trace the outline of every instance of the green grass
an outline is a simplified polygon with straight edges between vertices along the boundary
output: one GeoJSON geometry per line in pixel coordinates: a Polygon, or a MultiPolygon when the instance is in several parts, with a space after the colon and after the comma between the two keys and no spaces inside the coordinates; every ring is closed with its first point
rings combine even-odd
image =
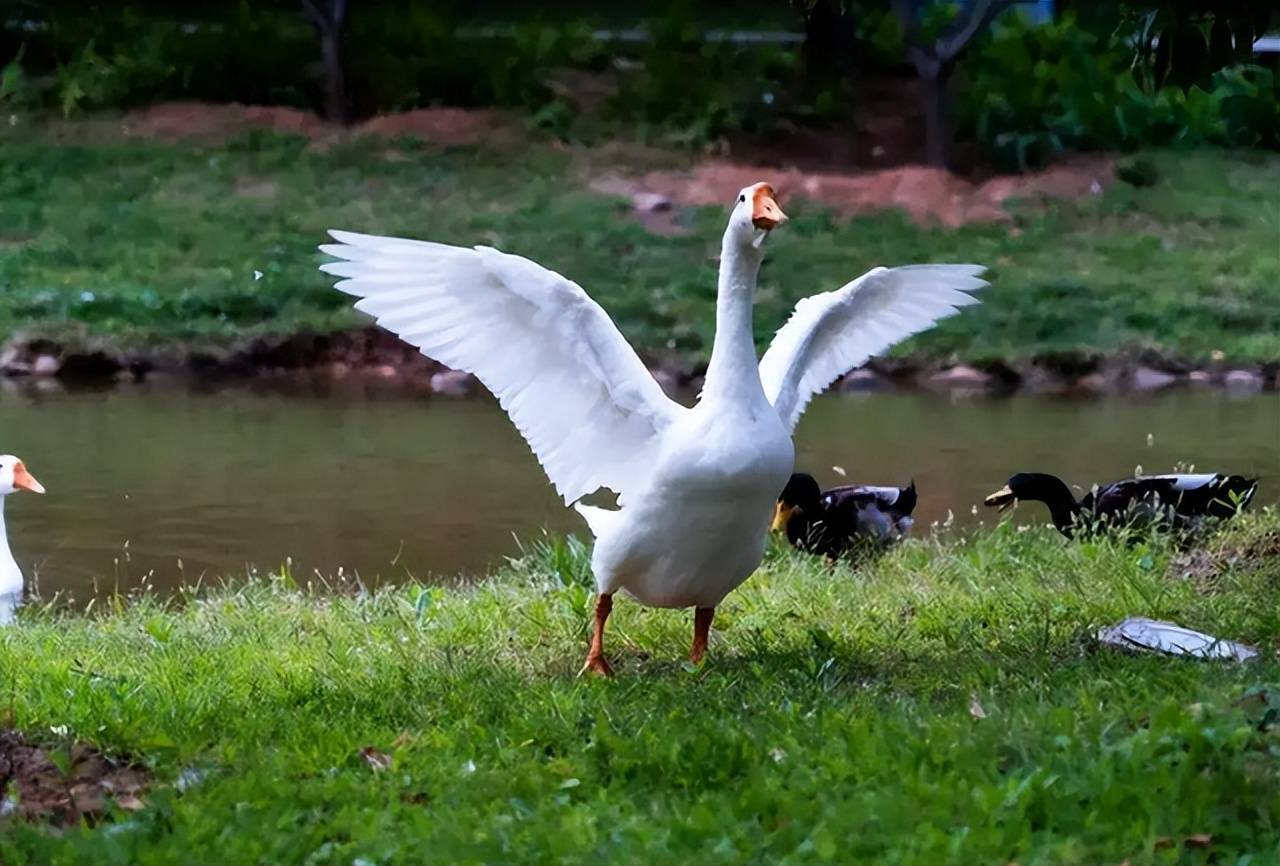
{"type": "MultiPolygon", "coordinates": [[[[616,150],[612,166],[602,152],[561,151],[534,140],[515,153],[466,148],[443,150],[409,142],[354,141],[320,151],[301,139],[256,133],[222,144],[162,144],[100,135],[97,144],[75,144],[35,127],[0,131],[0,332],[163,350],[230,345],[251,337],[350,327],[363,322],[316,269],[325,228],[342,227],[462,243],[488,243],[532,257],[578,280],[608,309],[634,344],[652,358],[706,359],[713,334],[714,268],[724,209],[710,206],[682,216],[693,233],[672,239],[652,236],[629,218],[620,203],[586,190],[583,167],[635,167],[625,148],[616,150]]],[[[1218,352],[1241,362],[1280,359],[1280,157],[1250,152],[1148,153],[1162,179],[1141,190],[1122,184],[1084,202],[1016,207],[1016,223],[950,229],[917,227],[899,212],[846,220],[797,199],[785,203],[796,218],[770,240],[756,317],[758,337],[765,342],[798,298],[833,287],[877,264],[969,260],[991,265],[994,284],[981,305],[911,343],[899,351],[977,361],[1080,352],[1112,353],[1146,351],[1199,360],[1218,352]]],[[[678,163],[680,156],[649,153],[644,166],[678,163]]]]}
{"type": "Polygon", "coordinates": [[[8,824],[0,835],[2,863],[290,862],[324,864],[407,862],[533,862],[1232,863],[1280,863],[1280,664],[1277,660],[1280,515],[1272,512],[1240,520],[1193,569],[1167,544],[1067,543],[1047,529],[1020,533],[1007,525],[966,538],[913,541],[865,570],[834,572],[781,550],[718,610],[711,656],[700,669],[685,665],[691,616],[619,601],[609,630],[616,680],[577,679],[591,603],[581,545],[553,541],[471,588],[394,587],[352,597],[310,593],[286,579],[190,595],[175,605],[144,597],[100,607],[89,616],[28,607],[19,625],[0,631],[0,679],[11,722],[40,739],[80,738],[148,762],[158,777],[143,809],[92,828],[8,824]],[[1263,657],[1244,665],[1129,656],[1093,645],[1093,629],[1132,613],[1166,618],[1261,646],[1263,657]],[[358,753],[368,745],[392,755],[391,769],[375,772],[358,753]],[[1185,836],[1212,833],[1212,849],[1183,847],[1185,836]],[[181,792],[175,780],[194,767],[203,780],[181,792]]]}

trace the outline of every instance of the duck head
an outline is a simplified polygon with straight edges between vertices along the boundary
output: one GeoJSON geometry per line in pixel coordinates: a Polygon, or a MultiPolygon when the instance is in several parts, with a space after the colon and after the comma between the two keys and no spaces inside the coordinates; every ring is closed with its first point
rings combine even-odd
{"type": "Polygon", "coordinates": [[[1052,507],[1064,507],[1075,506],[1076,501],[1068,486],[1058,477],[1044,473],[1017,473],[1009,478],[1005,486],[984,498],[984,504],[988,507],[995,507],[1003,511],[1019,500],[1044,502],[1052,507]]]}
{"type": "Polygon", "coordinates": [[[771,530],[775,532],[784,532],[795,510],[808,510],[812,513],[816,512],[821,496],[821,489],[814,477],[806,473],[794,473],[777,499],[771,530]]]}
{"type": "Polygon", "coordinates": [[[0,455],[0,496],[12,494],[20,490],[26,490],[41,494],[45,493],[45,489],[41,483],[32,476],[25,466],[22,460],[13,455],[0,455]]]}
{"type": "Polygon", "coordinates": [[[727,234],[737,244],[746,249],[759,249],[770,231],[788,219],[779,206],[774,190],[768,183],[760,182],[740,190],[732,210],[727,234]]]}

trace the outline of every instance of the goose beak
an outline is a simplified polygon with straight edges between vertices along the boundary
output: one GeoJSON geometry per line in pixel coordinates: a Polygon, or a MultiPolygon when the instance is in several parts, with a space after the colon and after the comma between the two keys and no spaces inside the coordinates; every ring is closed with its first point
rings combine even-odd
{"type": "Polygon", "coordinates": [[[790,519],[792,514],[796,510],[795,506],[790,506],[779,500],[776,505],[771,527],[771,532],[784,532],[790,519]]]}
{"type": "Polygon", "coordinates": [[[756,188],[753,199],[752,223],[755,228],[767,231],[771,230],[787,220],[788,218],[778,204],[772,187],[767,184],[759,184],[756,188]]]}
{"type": "Polygon", "coordinates": [[[45,490],[44,486],[33,476],[28,472],[24,464],[19,461],[14,468],[14,476],[13,485],[15,488],[28,490],[35,493],[44,494],[45,490]]]}
{"type": "Polygon", "coordinates": [[[1003,511],[1010,507],[1016,502],[1016,498],[1010,488],[1006,485],[999,490],[987,496],[984,500],[984,505],[988,507],[996,507],[1003,511]]]}

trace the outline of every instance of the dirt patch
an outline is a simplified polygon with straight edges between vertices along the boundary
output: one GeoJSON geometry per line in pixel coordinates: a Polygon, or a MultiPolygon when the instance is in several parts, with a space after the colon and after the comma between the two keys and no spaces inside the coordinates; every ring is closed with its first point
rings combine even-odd
{"type": "Polygon", "coordinates": [[[474,110],[442,107],[420,109],[375,117],[353,128],[355,133],[368,133],[392,137],[413,137],[449,146],[475,144],[512,129],[512,120],[502,113],[489,110],[474,110]]]}
{"type": "Polygon", "coordinates": [[[724,204],[727,195],[758,180],[769,180],[784,200],[790,197],[805,198],[849,215],[899,208],[921,224],[936,222],[952,227],[974,222],[997,222],[1011,219],[1003,204],[1013,198],[1076,198],[1100,193],[1114,178],[1114,166],[1109,158],[1076,159],[1033,174],[995,177],[979,184],[935,167],[908,166],[851,174],[841,174],[772,168],[710,159],[685,172],[653,171],[632,178],[610,173],[590,180],[591,189],[604,194],[631,197],[647,194],[661,195],[680,205],[724,204]]]}
{"type": "Polygon", "coordinates": [[[127,114],[122,122],[127,135],[166,140],[193,138],[224,138],[255,130],[269,130],[280,133],[304,135],[311,138],[332,134],[338,130],[311,112],[280,106],[248,106],[235,103],[219,104],[192,102],[167,102],[149,106],[127,114]]]}
{"type": "Polygon", "coordinates": [[[104,816],[110,804],[129,811],[145,807],[140,797],[151,780],[147,770],[126,761],[112,760],[88,744],[78,743],[65,750],[47,749],[30,744],[16,731],[2,731],[0,735],[0,818],[18,816],[30,821],[49,821],[57,823],[72,823],[85,819],[92,821],[104,816]]]}
{"type": "Polygon", "coordinates": [[[287,107],[189,102],[169,102],[152,105],[127,114],[121,124],[126,135],[163,140],[201,139],[224,139],[255,130],[267,130],[283,134],[301,135],[318,143],[325,143],[335,138],[372,134],[391,138],[412,137],[448,146],[475,144],[492,140],[494,135],[511,132],[518,124],[509,116],[499,111],[452,108],[427,108],[380,116],[349,127],[331,124],[311,112],[287,107]]]}
{"type": "Polygon", "coordinates": [[[279,194],[279,183],[271,179],[248,176],[244,176],[236,179],[235,193],[242,197],[267,200],[273,199],[279,194]]]}
{"type": "Polygon", "coordinates": [[[1174,571],[1185,579],[1193,581],[1202,592],[1212,592],[1218,576],[1226,571],[1234,569],[1254,570],[1280,560],[1280,532],[1272,531],[1241,539],[1234,539],[1211,548],[1197,548],[1181,552],[1174,559],[1172,564],[1174,571]]]}

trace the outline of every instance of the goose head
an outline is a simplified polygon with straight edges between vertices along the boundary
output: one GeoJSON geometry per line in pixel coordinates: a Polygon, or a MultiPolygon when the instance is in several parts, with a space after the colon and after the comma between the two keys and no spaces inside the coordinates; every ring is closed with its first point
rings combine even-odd
{"type": "Polygon", "coordinates": [[[738,193],[730,217],[727,236],[743,249],[759,249],[770,231],[788,219],[779,206],[773,189],[768,183],[760,182],[744,188],[738,193]]]}
{"type": "Polygon", "coordinates": [[[798,509],[816,513],[821,496],[821,488],[814,477],[806,473],[794,473],[777,499],[771,530],[775,532],[784,532],[794,512],[798,509]]]}
{"type": "Polygon", "coordinates": [[[0,455],[0,496],[9,495],[22,489],[41,494],[45,493],[45,488],[26,468],[22,460],[13,455],[0,455]]]}

